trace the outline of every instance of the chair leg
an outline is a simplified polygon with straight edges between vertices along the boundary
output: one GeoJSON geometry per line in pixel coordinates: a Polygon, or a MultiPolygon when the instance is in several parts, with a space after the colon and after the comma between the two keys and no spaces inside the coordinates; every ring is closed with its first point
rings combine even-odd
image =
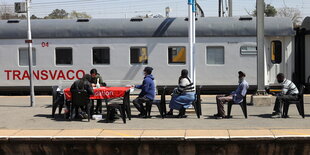
{"type": "Polygon", "coordinates": [[[57,108],[57,104],[55,103],[53,103],[52,108],[52,117],[55,118],[55,113],[57,108]]]}
{"type": "Polygon", "coordinates": [[[304,103],[303,100],[300,104],[301,114],[303,118],[305,118],[304,111],[304,103]]]}
{"type": "Polygon", "coordinates": [[[197,118],[199,118],[200,120],[199,107],[197,104],[197,103],[196,99],[193,103],[194,109],[197,116],[197,118]]]}
{"type": "Polygon", "coordinates": [[[147,117],[150,117],[150,115],[152,107],[152,101],[148,102],[146,102],[146,107],[147,117]]]}
{"type": "Polygon", "coordinates": [[[228,107],[227,114],[228,119],[231,115],[231,110],[233,102],[228,102],[228,106],[227,109],[228,107]]]}
{"type": "Polygon", "coordinates": [[[244,115],[247,120],[247,109],[246,104],[242,103],[240,105],[244,115]]]}

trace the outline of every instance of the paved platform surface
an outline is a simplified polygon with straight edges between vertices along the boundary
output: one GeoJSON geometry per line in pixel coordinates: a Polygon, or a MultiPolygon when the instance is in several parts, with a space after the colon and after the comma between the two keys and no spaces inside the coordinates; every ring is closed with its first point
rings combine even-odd
{"type": "MultiPolygon", "coordinates": [[[[136,117],[138,113],[136,109],[132,106],[132,110],[133,118],[125,124],[119,119],[112,123],[107,123],[102,120],[92,120],[88,123],[87,120],[79,120],[69,121],[64,119],[62,115],[56,115],[55,119],[51,117],[51,108],[52,96],[36,96],[36,107],[29,107],[29,96],[0,96],[0,129],[8,129],[12,130],[27,129],[47,129],[51,130],[70,129],[105,129],[118,130],[122,129],[151,130],[155,130],[159,129],[164,130],[237,130],[253,130],[292,129],[310,129],[310,99],[309,95],[305,95],[305,120],[297,112],[296,106],[292,105],[290,106],[289,113],[290,118],[271,119],[271,114],[273,106],[262,107],[248,106],[248,119],[245,119],[239,106],[235,105],[232,108],[232,114],[233,118],[229,119],[215,119],[211,116],[216,112],[215,96],[202,96],[202,116],[199,120],[194,113],[187,113],[187,118],[177,119],[179,118],[169,118],[161,119],[157,107],[153,106],[151,115],[154,117],[146,119],[136,117]]],[[[169,100],[170,96],[167,96],[167,100],[169,100]]],[[[132,100],[135,96],[131,96],[132,100]]]]}

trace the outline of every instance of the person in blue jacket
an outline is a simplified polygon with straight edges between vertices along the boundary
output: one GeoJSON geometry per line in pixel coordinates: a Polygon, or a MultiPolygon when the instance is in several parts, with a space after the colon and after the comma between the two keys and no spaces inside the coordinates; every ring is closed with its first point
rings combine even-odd
{"type": "Polygon", "coordinates": [[[154,78],[152,74],[153,67],[145,67],[144,70],[144,79],[142,83],[142,85],[139,85],[133,86],[138,89],[142,89],[138,97],[134,100],[133,101],[134,106],[135,106],[140,113],[138,116],[142,117],[146,117],[146,110],[144,105],[143,107],[143,103],[150,102],[154,100],[155,94],[155,89],[154,78]]]}

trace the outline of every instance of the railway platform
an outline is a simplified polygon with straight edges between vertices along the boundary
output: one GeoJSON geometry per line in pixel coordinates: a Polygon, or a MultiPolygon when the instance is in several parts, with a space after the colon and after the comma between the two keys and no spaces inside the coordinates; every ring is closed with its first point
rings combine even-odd
{"type": "MultiPolygon", "coordinates": [[[[82,120],[69,121],[64,119],[62,115],[56,115],[55,119],[51,117],[51,96],[36,96],[36,107],[29,107],[29,96],[0,96],[0,154],[70,154],[74,153],[81,154],[173,154],[254,154],[297,154],[309,154],[310,150],[310,117],[309,113],[310,107],[310,95],[305,95],[305,118],[299,117],[296,107],[292,105],[289,111],[289,118],[282,118],[276,119],[270,118],[273,106],[267,106],[259,107],[248,105],[248,119],[245,119],[239,106],[232,106],[232,119],[215,119],[211,116],[216,112],[215,96],[211,95],[204,95],[202,98],[202,116],[199,120],[194,113],[188,112],[186,118],[160,118],[158,110],[155,106],[152,109],[152,118],[146,119],[135,117],[138,113],[133,106],[132,109],[133,118],[125,124],[120,119],[110,123],[100,120],[92,120],[89,122],[82,120]]],[[[136,96],[131,96],[132,100],[136,96]]]]}

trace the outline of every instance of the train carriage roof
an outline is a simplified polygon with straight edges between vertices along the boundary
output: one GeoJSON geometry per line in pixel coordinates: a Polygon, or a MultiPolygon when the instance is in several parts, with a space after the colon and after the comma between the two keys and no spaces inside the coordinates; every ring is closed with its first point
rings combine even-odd
{"type": "MultiPolygon", "coordinates": [[[[77,20],[71,19],[51,19],[45,20],[41,19],[37,20],[31,20],[32,28],[32,38],[87,38],[110,37],[188,37],[188,22],[183,18],[146,18],[141,21],[129,19],[90,19],[89,21],[77,22],[77,20]]],[[[233,36],[256,36],[256,19],[234,17],[228,18],[209,17],[205,18],[198,18],[196,22],[196,37],[210,37],[233,36]]],[[[295,35],[292,22],[289,18],[265,17],[265,36],[290,36],[295,35]]],[[[14,39],[27,38],[27,20],[14,21],[0,20],[0,39],[14,39]]]]}
{"type": "Polygon", "coordinates": [[[307,30],[308,31],[310,31],[310,17],[306,17],[303,21],[302,26],[301,24],[301,28],[303,28],[307,30]]]}

